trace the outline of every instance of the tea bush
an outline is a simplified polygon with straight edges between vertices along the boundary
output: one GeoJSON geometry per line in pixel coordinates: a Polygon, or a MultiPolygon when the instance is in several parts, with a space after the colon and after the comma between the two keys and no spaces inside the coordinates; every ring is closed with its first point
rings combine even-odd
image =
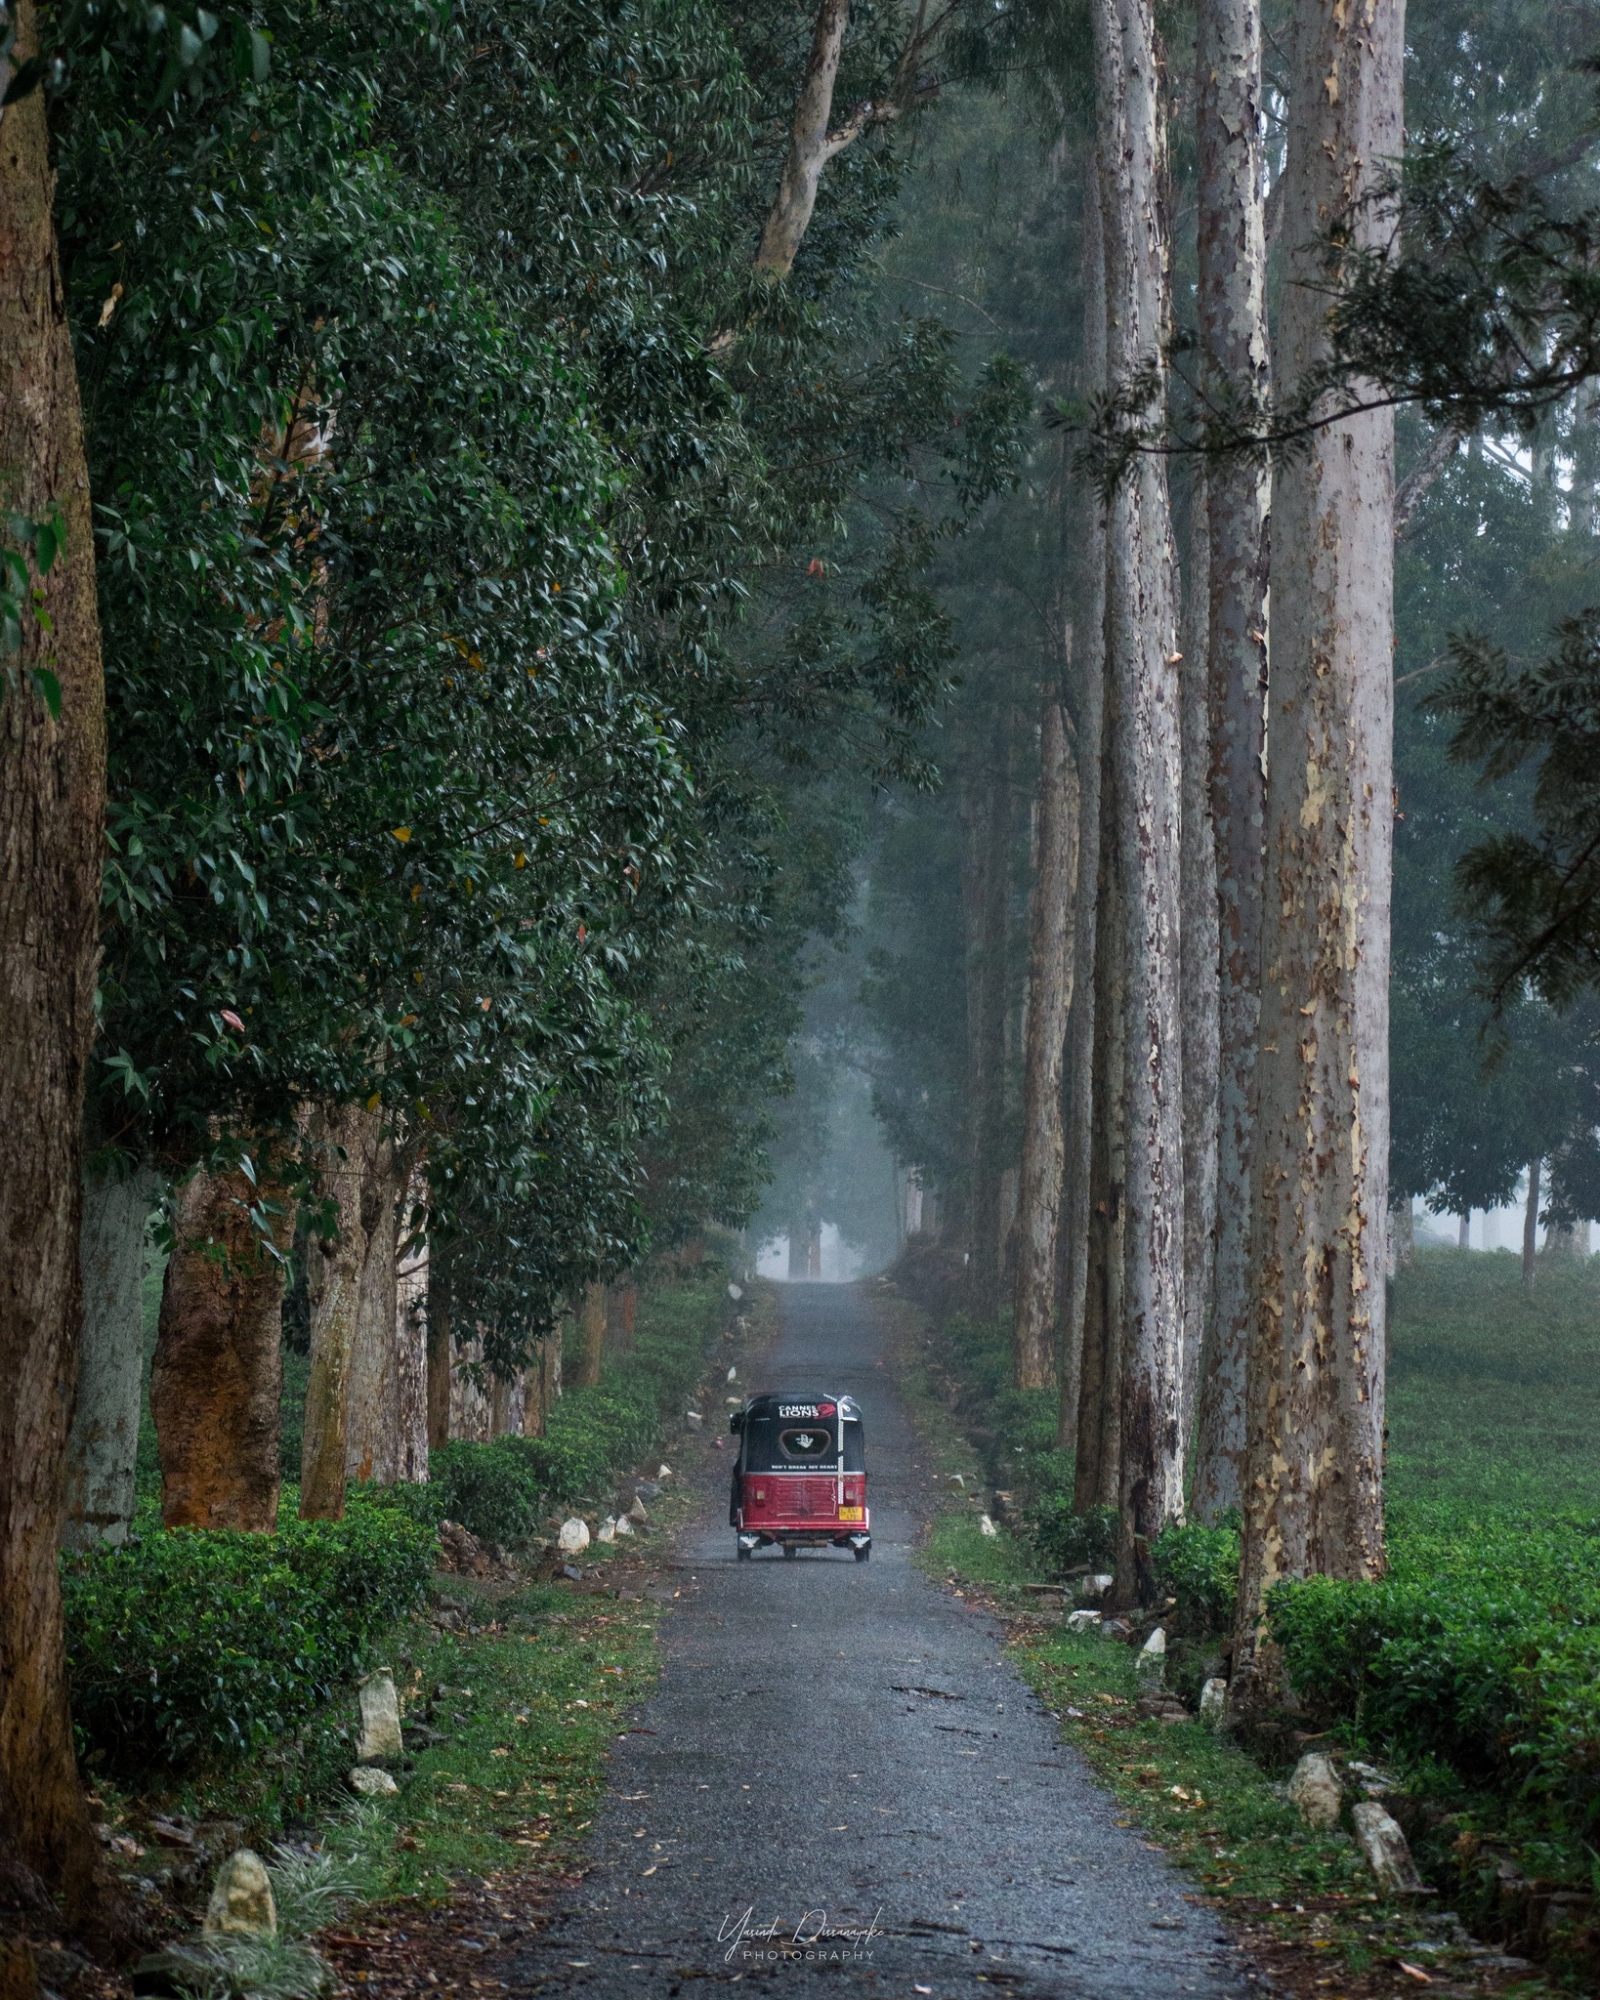
{"type": "Polygon", "coordinates": [[[1416,1508],[1398,1514],[1391,1535],[1391,1574],[1380,1583],[1360,1584],[1320,1578],[1278,1587],[1269,1604],[1270,1621],[1297,1692],[1320,1713],[1354,1723],[1364,1738],[1418,1756],[1438,1757],[1471,1781],[1486,1781],[1541,1804],[1568,1830],[1592,1838],[1600,1825],[1600,1520],[1502,1509],[1467,1520],[1456,1510],[1416,1508]]]}
{"type": "Polygon", "coordinates": [[[1178,1622],[1184,1630],[1197,1634],[1225,1634],[1231,1630],[1236,1611],[1240,1542],[1237,1514],[1231,1514],[1215,1527],[1193,1522],[1167,1531],[1157,1544],[1154,1559],[1154,1573],[1162,1591],[1178,1599],[1178,1622]]]}
{"type": "Polygon", "coordinates": [[[336,1683],[361,1668],[373,1642],[418,1601],[433,1562],[434,1532],[399,1508],[358,1493],[343,1523],[302,1523],[286,1514],[274,1536],[159,1528],[152,1513],[142,1513],[127,1546],[67,1558],[61,1570],[73,1712],[84,1750],[101,1750],[114,1766],[184,1763],[203,1755],[245,1752],[280,1734],[329,1698],[336,1683]]]}

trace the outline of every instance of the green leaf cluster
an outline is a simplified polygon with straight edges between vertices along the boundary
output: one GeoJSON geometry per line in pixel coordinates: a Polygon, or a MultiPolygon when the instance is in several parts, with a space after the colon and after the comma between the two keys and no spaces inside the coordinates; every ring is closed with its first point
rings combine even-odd
{"type": "Polygon", "coordinates": [[[161,1532],[143,1516],[125,1547],[67,1558],[62,1583],[73,1714],[82,1750],[101,1750],[115,1768],[130,1770],[258,1749],[326,1702],[336,1684],[363,1666],[371,1643],[418,1601],[434,1560],[434,1532],[397,1509],[357,1496],[342,1523],[301,1523],[287,1512],[271,1537],[218,1531],[161,1532]]]}

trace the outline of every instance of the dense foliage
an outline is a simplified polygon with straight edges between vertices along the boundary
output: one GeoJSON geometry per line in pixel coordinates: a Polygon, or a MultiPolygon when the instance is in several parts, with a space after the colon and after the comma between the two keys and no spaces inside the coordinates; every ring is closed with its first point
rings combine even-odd
{"type": "MultiPolygon", "coordinates": [[[[493,1360],[512,1366],[576,1287],[711,1215],[742,1219],[762,1184],[763,1103],[784,1088],[806,937],[839,922],[868,779],[928,772],[917,735],[946,695],[953,647],[929,564],[1009,477],[1028,394],[1003,355],[958,363],[945,328],[924,311],[882,318],[867,279],[902,173],[908,135],[885,124],[831,170],[792,284],[758,284],[749,270],[805,48],[804,25],[771,5],[740,15],[653,0],[547,0],[530,10],[270,0],[222,31],[208,13],[145,45],[115,4],[76,9],[63,25],[59,213],[97,510],[110,732],[110,840],[94,1134],[176,1172],[212,1151],[258,1152],[316,1105],[368,1101],[427,1176],[427,1224],[493,1360]]],[[[860,9],[846,53],[847,87],[873,92],[899,55],[895,20],[860,9]]],[[[298,1167],[314,1199],[319,1161],[303,1148],[298,1167]]]]}
{"type": "Polygon", "coordinates": [[[216,1531],[161,1532],[154,1519],[142,1519],[126,1547],[71,1558],[63,1565],[63,1588],[74,1717],[82,1744],[123,1769],[253,1751],[306,1716],[366,1662],[370,1645],[417,1602],[434,1560],[434,1533],[393,1506],[357,1498],[342,1523],[300,1523],[286,1510],[277,1535],[267,1537],[216,1531]]]}

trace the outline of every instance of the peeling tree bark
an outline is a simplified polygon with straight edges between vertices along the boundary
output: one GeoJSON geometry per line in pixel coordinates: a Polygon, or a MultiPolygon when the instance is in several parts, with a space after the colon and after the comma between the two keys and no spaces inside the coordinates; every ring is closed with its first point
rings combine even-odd
{"type": "MultiPolygon", "coordinates": [[[[66,552],[37,584],[52,630],[25,611],[21,651],[0,667],[7,681],[0,713],[0,1338],[0,1874],[30,1870],[60,1896],[70,1920],[106,1937],[127,1919],[94,1840],[77,1775],[69,1713],[58,1576],[58,1543],[64,1461],[80,1335],[81,1132],[85,1068],[93,1033],[104,793],[104,715],[91,516],[78,393],[53,225],[45,104],[37,90],[4,109],[0,136],[0,504],[33,521],[61,513],[66,552]],[[52,718],[36,670],[55,674],[61,710],[52,718]]],[[[12,62],[19,66],[39,51],[33,0],[14,0],[12,62]]]]}
{"type": "Polygon", "coordinates": [[[138,1410],[144,1359],[144,1228],[156,1199],[156,1175],[122,1162],[84,1175],[84,1226],[80,1243],[84,1289],[84,1339],[78,1355],[78,1395],[72,1407],[72,1431],[66,1442],[66,1499],[62,1505],[62,1548],[120,1548],[134,1514],[134,1467],[138,1458],[138,1410]]]}
{"type": "Polygon", "coordinates": [[[1209,544],[1206,479],[1199,472],[1191,495],[1180,688],[1182,752],[1181,919],[1184,1215],[1181,1428],[1187,1447],[1193,1436],[1201,1359],[1211,1330],[1217,1211],[1219,1016],[1217,875],[1210,793],[1210,729],[1206,664],[1209,544]]]}
{"type": "Polygon", "coordinates": [[[1033,875],[1030,898],[1029,988],[1024,1056],[1022,1153],[1020,1166],[1018,1267],[1013,1328],[1013,1379],[1018,1388],[1041,1389],[1055,1383],[1057,1238],[1064,1155],[1062,1076],[1074,970],[1074,911],[1078,839],[1078,778],[1061,691],[1052,685],[1042,700],[1033,875]]]}
{"type": "MultiPolygon", "coordinates": [[[[1103,510],[1096,503],[1087,511],[1084,615],[1074,654],[1080,786],[1074,977],[1067,1060],[1064,1182],[1059,1237],[1062,1249],[1059,1298],[1061,1374],[1057,1438],[1063,1448],[1076,1448],[1083,1386],[1091,1219],[1091,1157],[1095,1112],[1094,1077],[1097,1013],[1097,941],[1102,860],[1101,828],[1105,690],[1105,534],[1103,510]]],[[[1084,246],[1084,389],[1091,395],[1105,388],[1106,322],[1104,256],[1097,174],[1087,176],[1084,246]]]]}
{"type": "Polygon", "coordinates": [[[153,1172],[121,1162],[85,1174],[81,1250],[83,1329],[77,1391],[69,1440],[61,1535],[62,1547],[73,1549],[121,1545],[133,1515],[142,1382],[145,1230],[159,1185],[153,1172]]]}
{"type": "Polygon", "coordinates": [[[362,1201],[363,1178],[379,1136],[381,1114],[347,1103],[313,1120],[310,1138],[321,1154],[321,1191],[334,1205],[333,1237],[309,1244],[310,1355],[302,1448],[300,1518],[338,1520],[344,1517],[350,1389],[361,1279],[368,1248],[362,1201]]]}
{"type": "Polygon", "coordinates": [[[202,1170],[193,1174],[178,1198],[174,1223],[175,1246],[167,1265],[149,1393],[162,1471],[163,1522],[168,1527],[222,1528],[268,1534],[276,1529],[280,1481],[281,1313],[286,1256],[293,1236],[294,1203],[264,1176],[256,1182],[239,1170],[216,1175],[202,1170]]]}
{"type": "Polygon", "coordinates": [[[429,1482],[429,1375],[426,1307],[431,1259],[427,1242],[416,1234],[412,1218],[419,1213],[422,1191],[415,1181],[407,1192],[397,1224],[397,1254],[395,1332],[398,1397],[398,1449],[396,1477],[398,1483],[420,1484],[429,1482]]]}
{"type": "MultiPolygon", "coordinates": [[[[1211,1311],[1202,1362],[1193,1500],[1197,1517],[1210,1523],[1241,1502],[1246,1361],[1251,1313],[1249,1266],[1253,1181],[1254,1075],[1259,1017],[1270,472],[1235,457],[1211,467],[1208,479],[1208,607],[1206,654],[1211,716],[1211,794],[1219,933],[1217,1211],[1211,1311]]],[[[1197,240],[1202,367],[1208,395],[1246,409],[1261,407],[1271,386],[1265,305],[1265,239],[1260,0],[1201,0],[1197,18],[1199,178],[1197,240]]]]}
{"type": "MultiPolygon", "coordinates": [[[[1281,1670],[1260,1629],[1266,1594],[1278,1580],[1318,1573],[1359,1580],[1381,1574],[1388,1122],[1388,959],[1392,800],[1393,417],[1385,411],[1350,419],[1318,434],[1306,452],[1279,467],[1274,498],[1274,608],[1253,1263],[1256,1281],[1247,1399],[1247,1456],[1235,1698],[1245,1706],[1278,1693],[1281,1670]]],[[[1277,374],[1288,385],[1324,351],[1325,234],[1400,150],[1404,0],[1300,0],[1296,27],[1284,231],[1289,256],[1277,374]]],[[[1390,219],[1365,209],[1351,220],[1358,239],[1387,233],[1390,219]]]]}
{"type": "MultiPolygon", "coordinates": [[[[1140,456],[1107,505],[1107,671],[1117,693],[1112,749],[1116,775],[1118,868],[1126,973],[1123,1089],[1126,1109],[1122,1321],[1120,1334],[1121,1466],[1117,1593],[1122,1602],[1150,1602],[1155,1588],[1150,1563],[1154,1540],[1183,1506],[1182,1366],[1184,1209],[1180,930],[1181,738],[1176,635],[1175,566],[1165,461],[1154,453],[1140,456]]],[[[1093,9],[1101,196],[1105,238],[1109,375],[1117,383],[1163,355],[1170,310],[1169,245],[1164,201],[1165,118],[1151,0],[1096,0],[1093,9]]],[[[1157,379],[1150,414],[1160,416],[1165,382],[1157,379]]]]}
{"type": "MultiPolygon", "coordinates": [[[[1080,1379],[1076,1435],[1074,1505],[1077,1512],[1118,1505],[1121,1481],[1120,1398],[1126,1166],[1125,1039],[1125,938],[1115,830],[1118,811],[1118,772],[1102,759],[1097,934],[1094,968],[1094,1037],[1090,1099],[1094,1107],[1091,1130],[1080,1379]]],[[[1107,686],[1104,722],[1108,741],[1117,728],[1116,688],[1107,686]]]]}
{"type": "Polygon", "coordinates": [[[442,1449],[450,1440],[451,1371],[453,1364],[453,1306],[451,1280],[451,1254],[448,1246],[436,1240],[430,1243],[427,1300],[427,1408],[428,1442],[431,1449],[442,1449]]]}
{"type": "Polygon", "coordinates": [[[400,1480],[401,1438],[400,1372],[396,1338],[398,1205],[405,1177],[391,1139],[381,1138],[363,1165],[362,1222],[367,1241],[359,1284],[350,1377],[349,1414],[346,1445],[346,1476],[350,1482],[390,1486],[400,1480]]]}

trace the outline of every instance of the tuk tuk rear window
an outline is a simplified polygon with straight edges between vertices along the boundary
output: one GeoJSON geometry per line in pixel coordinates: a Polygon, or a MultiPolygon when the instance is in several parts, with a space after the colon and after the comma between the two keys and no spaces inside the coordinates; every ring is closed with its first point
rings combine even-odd
{"type": "MultiPolygon", "coordinates": [[[[748,1471],[798,1470],[810,1465],[826,1470],[838,1466],[838,1418],[802,1421],[763,1414],[748,1417],[742,1439],[742,1466],[748,1471]]],[[[845,1470],[858,1472],[865,1469],[861,1422],[852,1420],[843,1425],[845,1470]]]]}

